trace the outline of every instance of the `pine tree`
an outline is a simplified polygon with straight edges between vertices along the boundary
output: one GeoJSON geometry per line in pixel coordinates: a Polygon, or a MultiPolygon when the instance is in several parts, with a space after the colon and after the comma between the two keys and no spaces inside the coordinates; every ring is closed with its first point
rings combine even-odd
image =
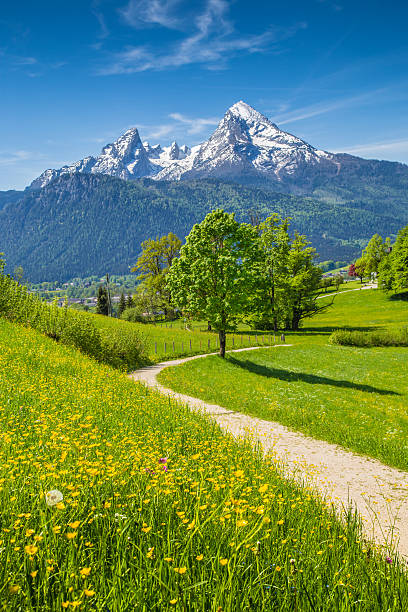
{"type": "Polygon", "coordinates": [[[126,300],[124,294],[122,290],[118,307],[118,315],[120,318],[122,314],[126,308],[126,300]]]}
{"type": "Polygon", "coordinates": [[[108,293],[106,287],[100,285],[98,289],[97,302],[96,312],[99,314],[102,314],[107,316],[109,313],[109,302],[108,293]]]}
{"type": "Polygon", "coordinates": [[[132,308],[134,305],[133,299],[131,294],[129,294],[126,299],[126,308],[132,308]]]}

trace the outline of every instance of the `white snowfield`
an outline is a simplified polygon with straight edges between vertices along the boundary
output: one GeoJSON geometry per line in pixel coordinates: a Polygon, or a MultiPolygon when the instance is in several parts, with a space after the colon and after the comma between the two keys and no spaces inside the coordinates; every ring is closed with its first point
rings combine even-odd
{"type": "Polygon", "coordinates": [[[243,172],[250,176],[264,177],[278,182],[304,168],[336,174],[339,168],[339,163],[336,159],[336,155],[319,150],[299,138],[280,129],[266,117],[244,102],[239,101],[228,109],[215,131],[206,142],[191,148],[186,145],[180,146],[175,142],[166,148],[158,144],[151,145],[148,141],[142,142],[137,127],[128,130],[114,142],[105,146],[98,157],[89,156],[79,161],[58,169],[48,169],[32,182],[31,188],[36,189],[44,187],[52,180],[63,174],[72,173],[102,173],[128,180],[147,177],[159,180],[179,180],[183,178],[236,178],[243,172]]]}

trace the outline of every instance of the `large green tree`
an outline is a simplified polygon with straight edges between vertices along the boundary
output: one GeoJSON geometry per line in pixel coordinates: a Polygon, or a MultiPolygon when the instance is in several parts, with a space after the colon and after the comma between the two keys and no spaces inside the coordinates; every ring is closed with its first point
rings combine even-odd
{"type": "Polygon", "coordinates": [[[173,261],[180,251],[181,241],[176,235],[171,233],[156,239],[148,239],[142,243],[142,252],[135,265],[132,269],[132,272],[139,272],[138,278],[141,282],[143,286],[142,292],[144,296],[149,296],[151,302],[157,303],[159,307],[163,308],[165,315],[171,306],[169,292],[166,286],[166,276],[173,261]]]}
{"type": "Polygon", "coordinates": [[[225,357],[226,335],[247,312],[249,304],[249,298],[254,290],[256,279],[255,268],[259,251],[257,230],[250,225],[236,222],[234,215],[218,209],[208,214],[201,223],[195,225],[186,239],[185,245],[181,248],[180,257],[174,260],[168,274],[167,283],[173,302],[187,314],[201,318],[209,322],[219,335],[220,356],[225,357]]]}

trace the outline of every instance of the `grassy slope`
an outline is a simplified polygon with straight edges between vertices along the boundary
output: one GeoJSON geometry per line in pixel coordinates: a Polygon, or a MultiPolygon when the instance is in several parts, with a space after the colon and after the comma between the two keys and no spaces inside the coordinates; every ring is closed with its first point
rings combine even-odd
{"type": "MultiPolygon", "coordinates": [[[[96,326],[100,329],[122,331],[125,336],[129,332],[138,332],[146,345],[149,360],[153,362],[189,355],[210,353],[218,351],[218,334],[199,330],[205,329],[204,324],[199,325],[195,323],[192,331],[183,329],[183,323],[179,321],[167,325],[157,324],[132,323],[127,321],[98,315],[89,315],[96,326]]],[[[270,336],[265,334],[246,331],[242,334],[229,335],[227,339],[227,348],[251,346],[259,344],[270,345],[270,336]]]]}
{"type": "Polygon", "coordinates": [[[380,459],[389,464],[408,470],[408,353],[406,348],[385,348],[363,349],[327,345],[328,336],[335,327],[370,328],[408,323],[408,303],[403,301],[389,301],[381,291],[365,290],[337,296],[334,307],[310,322],[309,330],[287,335],[287,343],[293,343],[293,347],[261,350],[254,352],[229,355],[224,363],[217,356],[164,370],[159,377],[161,383],[174,389],[233,409],[269,420],[276,420],[294,429],[380,459]]]}
{"type": "Polygon", "coordinates": [[[365,554],[353,521],[343,526],[309,493],[280,478],[273,464],[262,461],[249,447],[224,435],[207,420],[132,382],[122,374],[92,361],[73,349],[59,345],[29,329],[14,326],[0,319],[0,518],[3,529],[0,536],[0,608],[6,610],[46,611],[77,607],[83,610],[223,610],[227,612],[238,610],[405,610],[408,605],[408,586],[396,563],[390,566],[376,554],[365,554]],[[43,494],[50,489],[59,489],[65,498],[59,506],[47,507],[43,494]],[[162,469],[161,457],[167,457],[168,472],[162,469]]]}

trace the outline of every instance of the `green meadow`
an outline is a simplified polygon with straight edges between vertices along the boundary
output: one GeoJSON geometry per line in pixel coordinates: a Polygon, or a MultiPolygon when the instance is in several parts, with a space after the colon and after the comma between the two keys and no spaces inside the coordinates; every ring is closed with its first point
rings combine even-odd
{"type": "Polygon", "coordinates": [[[293,429],[379,459],[388,464],[408,470],[408,347],[360,348],[330,345],[328,339],[332,331],[339,328],[370,330],[408,325],[408,302],[403,299],[389,299],[379,290],[362,290],[336,296],[333,307],[306,323],[307,328],[297,333],[287,334],[286,341],[293,346],[259,350],[248,353],[230,353],[224,361],[214,356],[166,369],[159,374],[159,382],[176,390],[237,411],[284,424],[293,429]]]}
{"type": "Polygon", "coordinates": [[[32,330],[0,319],[0,521],[0,608],[5,611],[104,610],[119,612],[126,610],[232,611],[241,610],[405,610],[408,605],[408,584],[397,557],[387,558],[362,539],[358,520],[349,514],[343,522],[308,490],[282,478],[273,458],[264,458],[247,444],[224,434],[212,422],[128,379],[126,375],[32,330]]]}

